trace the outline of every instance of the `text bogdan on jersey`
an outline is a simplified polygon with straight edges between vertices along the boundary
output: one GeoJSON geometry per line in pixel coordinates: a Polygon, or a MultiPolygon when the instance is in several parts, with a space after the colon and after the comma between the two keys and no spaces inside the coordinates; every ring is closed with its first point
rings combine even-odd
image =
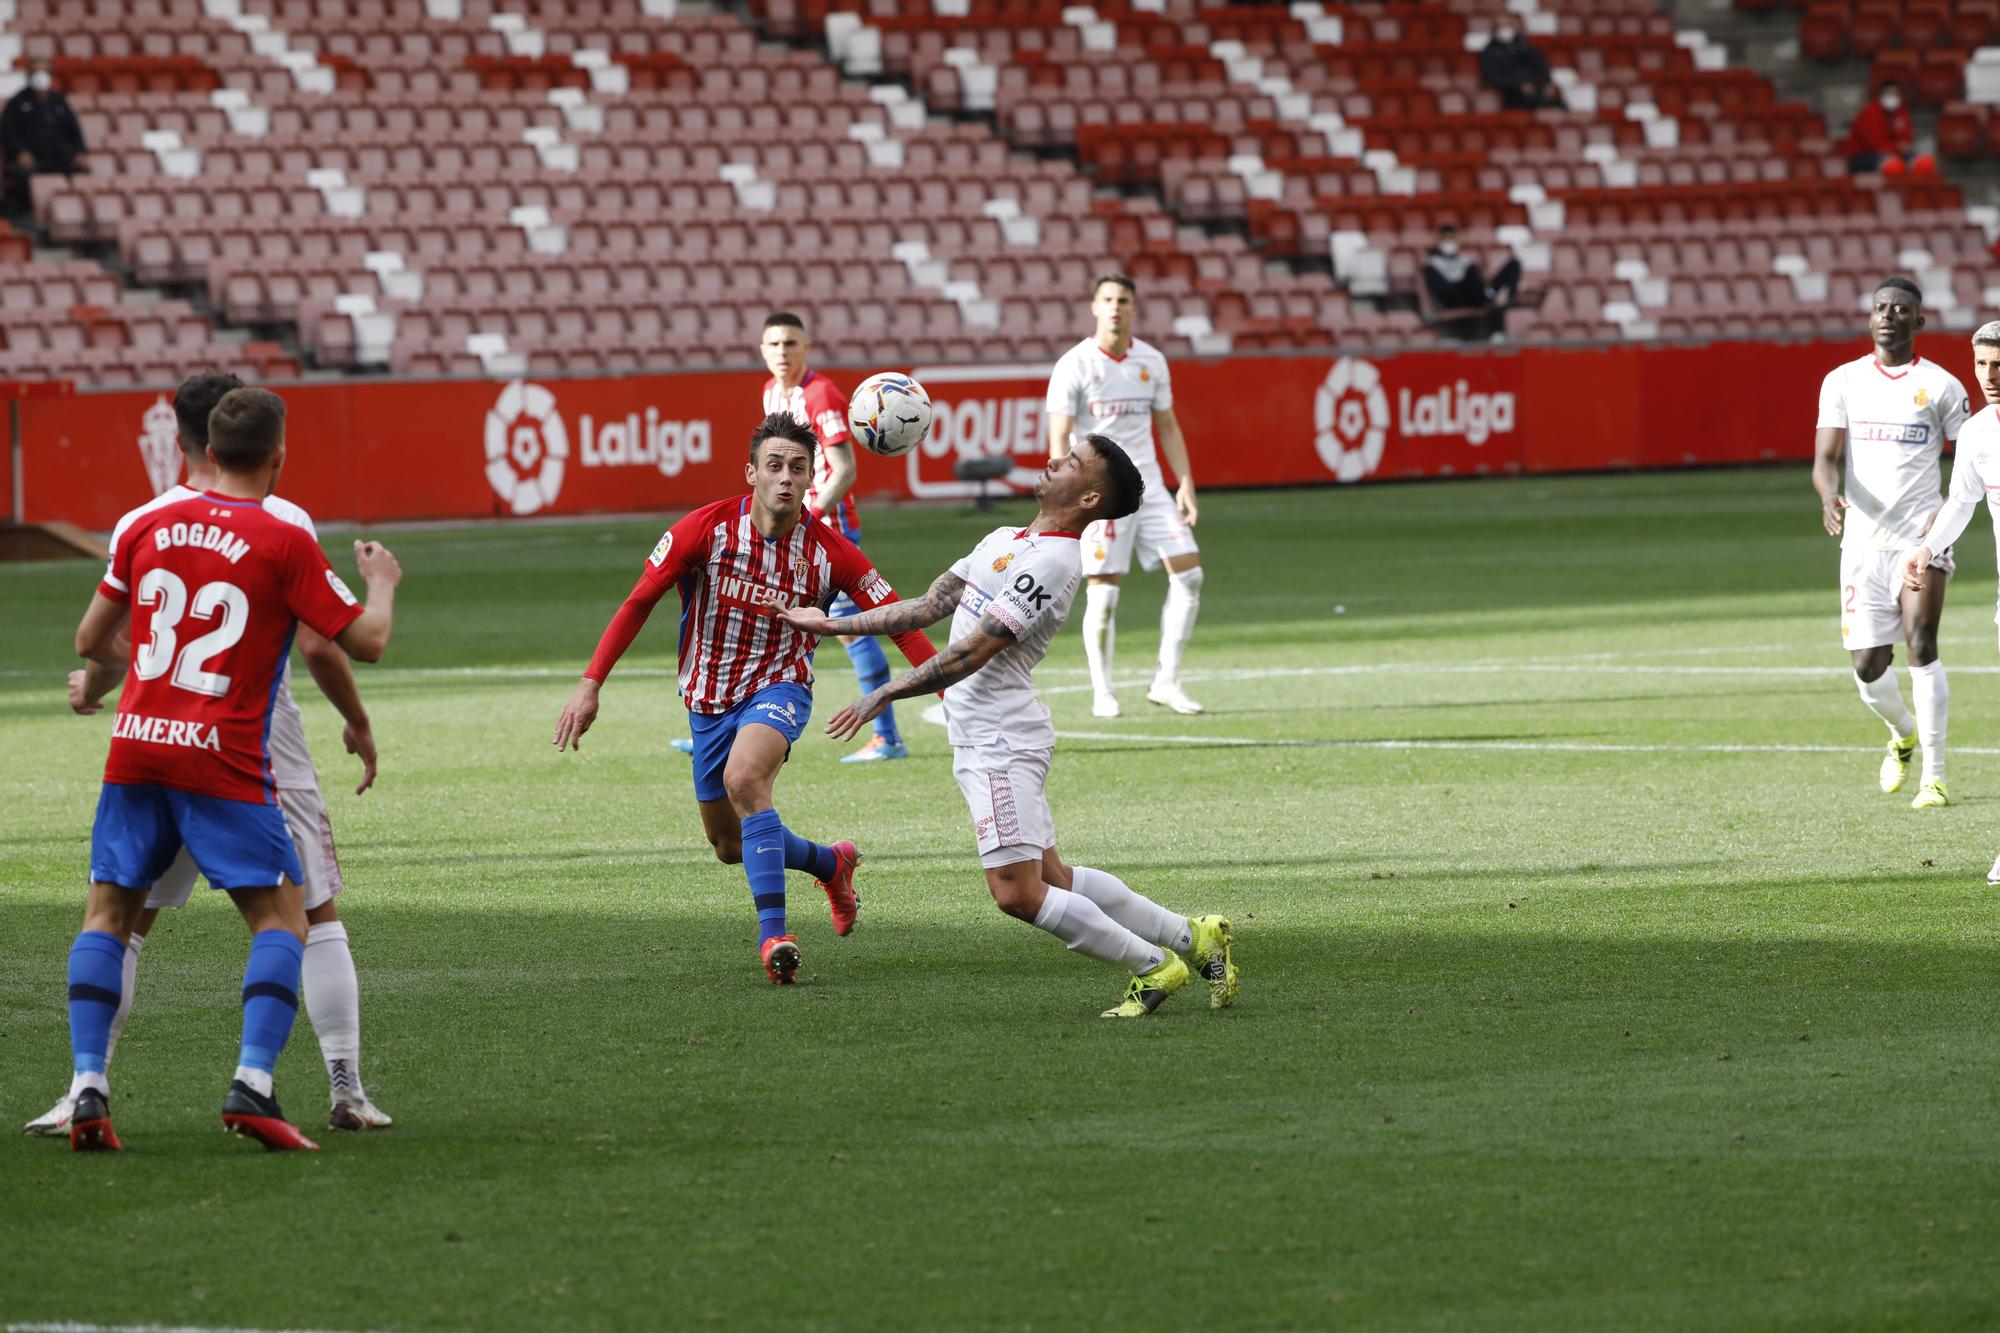
{"type": "Polygon", "coordinates": [[[1464,379],[1429,393],[1414,394],[1407,387],[1398,391],[1397,427],[1403,437],[1461,437],[1474,446],[1483,445],[1491,436],[1510,433],[1515,429],[1516,401],[1513,392],[1474,393],[1464,379]]]}

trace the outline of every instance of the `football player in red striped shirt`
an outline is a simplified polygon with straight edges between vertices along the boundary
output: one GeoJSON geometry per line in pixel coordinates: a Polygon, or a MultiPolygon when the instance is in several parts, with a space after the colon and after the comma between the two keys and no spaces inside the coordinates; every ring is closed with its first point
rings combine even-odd
{"type": "MultiPolygon", "coordinates": [[[[847,935],[859,909],[852,879],[860,854],[850,840],[820,845],[787,831],[773,805],[774,780],[810,717],[814,636],[793,630],[775,617],[788,606],[828,607],[841,592],[866,609],[896,601],[896,594],[853,543],[826,524],[808,521],[806,505],[817,441],[814,431],[785,411],[768,415],[753,434],[745,475],[752,491],[698,508],[673,525],[657,543],[633,590],[606,628],[589,666],[560,716],[553,741],[558,749],[576,748],[598,714],[600,687],[670,587],[680,593],[679,684],[694,741],[694,785],[705,832],[720,862],[743,865],[759,920],[761,961],[773,983],[791,984],[801,955],[786,926],[785,871],[809,871],[829,898],[836,934],[847,935]]],[[[893,636],[913,666],[934,657],[935,650],[919,630],[893,636]]]]}
{"type": "MultiPolygon", "coordinates": [[[[856,477],[855,452],[847,417],[848,401],[839,388],[807,364],[812,342],[799,315],[782,311],[767,316],[759,349],[772,376],[763,385],[762,400],[764,412],[787,412],[814,429],[819,442],[813,485],[806,495],[809,515],[837,529],[858,547],[862,542],[862,527],[852,492],[856,477]]],[[[880,644],[872,636],[848,636],[840,638],[864,695],[887,684],[892,674],[880,644]]],[[[888,707],[873,720],[874,735],[869,744],[841,758],[842,764],[908,758],[908,750],[898,729],[893,707],[888,707]]],[[[830,613],[837,616],[857,614],[858,607],[843,597],[836,599],[830,613]]]]}
{"type": "Polygon", "coordinates": [[[300,885],[304,875],[277,796],[268,743],[272,712],[296,628],[302,622],[364,662],[379,660],[390,636],[393,592],[401,571],[386,548],[357,542],[357,562],[370,592],[365,607],[347,590],[308,531],[264,509],[285,461],[283,400],[263,389],[236,388],[222,397],[209,416],[209,456],[221,473],[214,488],[151,510],[125,528],[114,547],[110,567],[76,632],[77,651],[103,668],[116,666],[115,642],[135,607],[143,613],[134,632],[92,836],[89,895],[84,925],[70,953],[68,994],[78,1096],[69,1131],[76,1150],[119,1148],[109,1117],[105,1061],[112,1019],[121,997],[125,941],[144,909],[148,890],[185,846],[210,885],[228,892],[253,934],[243,989],[244,1018],[238,1067],[222,1108],[224,1126],[279,1150],[315,1147],[284,1119],[272,1092],[272,1072],[296,1017],[306,922],[300,885]]]}

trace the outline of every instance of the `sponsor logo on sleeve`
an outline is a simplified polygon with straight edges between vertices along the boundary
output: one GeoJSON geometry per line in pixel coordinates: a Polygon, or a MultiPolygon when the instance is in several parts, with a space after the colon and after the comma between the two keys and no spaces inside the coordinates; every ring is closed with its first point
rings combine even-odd
{"type": "Polygon", "coordinates": [[[672,547],[673,539],[672,531],[668,531],[661,537],[648,558],[648,562],[656,568],[663,566],[672,547]]]}
{"type": "Polygon", "coordinates": [[[325,576],[330,587],[345,605],[351,606],[356,605],[358,600],[349,588],[335,571],[329,568],[325,572],[325,576]]]}

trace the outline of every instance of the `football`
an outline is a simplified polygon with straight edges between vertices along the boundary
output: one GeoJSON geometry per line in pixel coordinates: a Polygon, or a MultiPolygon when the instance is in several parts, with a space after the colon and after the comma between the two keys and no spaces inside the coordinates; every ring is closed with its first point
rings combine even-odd
{"type": "Polygon", "coordinates": [[[914,450],[930,433],[934,413],[928,394],[918,382],[906,375],[886,372],[872,375],[858,386],[849,402],[848,420],[852,434],[866,450],[880,457],[900,457],[914,450]]]}

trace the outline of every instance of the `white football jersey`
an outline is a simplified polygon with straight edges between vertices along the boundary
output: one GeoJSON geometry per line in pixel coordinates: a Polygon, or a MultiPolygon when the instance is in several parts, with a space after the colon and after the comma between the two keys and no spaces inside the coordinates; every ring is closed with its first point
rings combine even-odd
{"type": "Polygon", "coordinates": [[[991,612],[1016,638],[971,676],[944,691],[949,741],[955,746],[1001,746],[1016,750],[1042,750],[1054,747],[1055,734],[1049,711],[1035,693],[1031,674],[1069,614],[1081,577],[1081,558],[1076,534],[1039,533],[1005,527],[994,530],[950,570],[966,583],[949,632],[953,642],[974,632],[983,614],[991,612]]]}
{"type": "MultiPolygon", "coordinates": [[[[317,790],[316,771],[304,736],[302,719],[291,689],[291,661],[288,653],[275,696],[268,738],[268,752],[276,787],[287,790],[317,790]]],[[[196,489],[178,483],[145,504],[125,513],[115,525],[110,545],[114,552],[127,526],[151,510],[201,494],[196,489]]],[[[317,539],[315,525],[305,510],[294,503],[274,495],[265,497],[263,508],[275,517],[302,528],[317,539]]],[[[118,587],[115,577],[107,570],[107,581],[118,587]]]]}
{"type": "Polygon", "coordinates": [[[1960,434],[1946,502],[1923,544],[1935,550],[1950,546],[1961,535],[1982,500],[1986,503],[1994,526],[1996,549],[2000,549],[2000,409],[1987,405],[1967,423],[1960,434]]]}
{"type": "Polygon", "coordinates": [[[1953,375],[1920,356],[1904,367],[1884,368],[1872,353],[1836,368],[1823,380],[1817,426],[1846,431],[1846,466],[1843,547],[1901,551],[1918,545],[1924,524],[1940,505],[1942,443],[1955,438],[1971,413],[1966,393],[1953,375]]]}
{"type": "Polygon", "coordinates": [[[1119,442],[1138,467],[1149,490],[1163,488],[1162,472],[1156,449],[1152,414],[1174,406],[1167,360],[1157,348],[1135,337],[1123,358],[1112,358],[1092,337],[1085,339],[1059,358],[1051,377],[1045,406],[1048,414],[1074,417],[1073,441],[1095,432],[1119,442]]]}

